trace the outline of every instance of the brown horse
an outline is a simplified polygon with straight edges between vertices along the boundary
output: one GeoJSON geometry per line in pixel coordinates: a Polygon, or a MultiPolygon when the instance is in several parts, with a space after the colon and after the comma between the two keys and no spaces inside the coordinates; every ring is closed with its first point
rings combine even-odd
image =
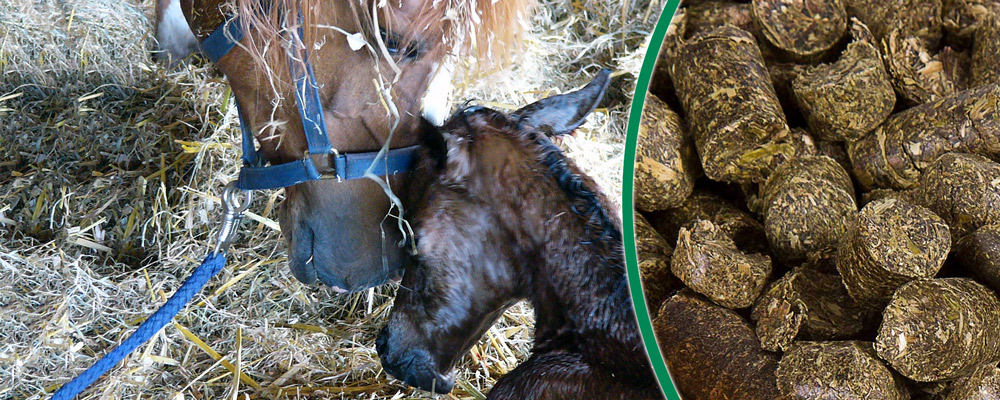
{"type": "MultiPolygon", "coordinates": [[[[160,48],[174,58],[183,57],[235,13],[243,22],[243,34],[238,46],[221,58],[216,65],[227,78],[259,145],[264,159],[273,164],[291,162],[309,156],[287,64],[287,42],[295,41],[308,51],[320,92],[326,129],[333,148],[342,153],[375,151],[387,143],[392,132],[390,147],[398,148],[417,144],[421,123],[421,103],[431,81],[445,69],[440,67],[445,53],[474,54],[484,63],[489,59],[502,60],[520,39],[520,19],[528,13],[531,0],[475,1],[392,0],[379,7],[375,0],[324,2],[315,0],[157,0],[157,32],[160,48]]],[[[294,275],[305,284],[319,280],[339,291],[355,291],[378,285],[397,275],[408,259],[395,218],[399,216],[382,186],[373,180],[363,179],[339,182],[327,180],[302,183],[286,188],[279,220],[289,251],[289,264],[294,275]]],[[[398,174],[385,178],[394,193],[406,193],[407,174],[398,174]]],[[[409,199],[402,195],[402,205],[408,208],[409,199]]]]}
{"type": "Polygon", "coordinates": [[[486,108],[470,107],[454,115],[439,131],[427,134],[428,155],[415,174],[430,179],[419,194],[416,214],[417,264],[406,269],[389,321],[378,337],[377,348],[385,370],[411,385],[445,394],[452,389],[454,365],[510,305],[525,298],[534,306],[536,320],[533,356],[498,381],[489,394],[489,399],[653,399],[662,397],[643,347],[628,290],[624,265],[620,222],[606,198],[584,174],[545,136],[571,132],[594,109],[608,83],[606,71],[581,91],[542,100],[508,116],[486,108]]]}

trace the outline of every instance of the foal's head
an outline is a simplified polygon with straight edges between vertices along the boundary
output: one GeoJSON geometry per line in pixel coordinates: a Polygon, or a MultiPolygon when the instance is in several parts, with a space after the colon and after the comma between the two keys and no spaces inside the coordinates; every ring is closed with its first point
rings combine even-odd
{"type": "MultiPolygon", "coordinates": [[[[389,146],[396,148],[416,144],[420,128],[422,101],[435,78],[450,86],[450,78],[440,65],[446,53],[470,48],[478,41],[479,48],[503,49],[518,40],[518,18],[527,12],[529,0],[463,2],[412,0],[375,1],[261,0],[236,0],[236,7],[248,31],[239,47],[222,58],[217,66],[225,74],[259,142],[264,159],[276,164],[302,159],[307,149],[288,71],[286,49],[290,40],[301,40],[310,53],[325,113],[324,117],[332,146],[341,153],[379,150],[395,129],[389,146]],[[301,15],[304,37],[298,38],[297,15],[301,15]],[[388,97],[382,94],[384,88],[391,86],[388,97]]],[[[338,290],[354,291],[377,285],[398,274],[407,257],[400,245],[402,235],[397,226],[398,209],[393,210],[384,189],[371,180],[363,179],[343,182],[315,181],[286,188],[279,219],[289,250],[289,263],[296,278],[308,284],[318,279],[338,290]]],[[[222,21],[191,12],[191,2],[220,3],[216,0],[187,0],[186,15],[196,34],[203,38],[222,21]]],[[[393,192],[405,193],[406,175],[396,175],[387,179],[393,192]]],[[[446,93],[430,100],[446,100],[446,93]]]]}
{"type": "MultiPolygon", "coordinates": [[[[406,269],[388,324],[379,335],[377,346],[383,365],[388,372],[414,386],[442,393],[450,391],[453,385],[452,370],[456,362],[482,335],[510,304],[530,296],[528,270],[540,268],[542,247],[560,243],[548,243],[548,206],[559,199],[577,205],[573,179],[587,179],[575,174],[566,176],[573,168],[545,135],[568,133],[581,124],[598,103],[607,85],[607,70],[581,91],[546,99],[528,106],[509,116],[483,107],[466,108],[450,118],[437,134],[428,135],[426,145],[429,155],[417,173],[428,174],[432,181],[422,193],[415,218],[419,261],[406,269]]],[[[578,235],[567,231],[566,243],[580,239],[578,235]]]]}

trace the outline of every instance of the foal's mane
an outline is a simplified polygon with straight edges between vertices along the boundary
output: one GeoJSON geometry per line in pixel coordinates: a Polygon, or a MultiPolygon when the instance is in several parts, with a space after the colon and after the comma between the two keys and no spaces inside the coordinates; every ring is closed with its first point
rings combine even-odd
{"type": "MultiPolygon", "coordinates": [[[[425,0],[416,22],[427,31],[442,33],[442,40],[432,45],[431,52],[442,51],[457,55],[477,57],[479,67],[486,67],[505,64],[518,52],[534,0],[425,0]]],[[[287,21],[296,21],[295,16],[301,14],[303,23],[306,48],[310,48],[322,21],[316,19],[323,0],[234,0],[236,11],[245,22],[244,27],[253,27],[256,37],[249,35],[251,42],[247,47],[259,68],[284,64],[277,59],[279,52],[273,52],[268,57],[267,48],[280,45],[284,30],[295,31],[287,21]]],[[[326,1],[326,6],[348,6],[353,8],[361,26],[368,28],[372,27],[371,2],[376,0],[359,1],[355,0],[326,1]]],[[[401,0],[388,0],[390,4],[401,0]]]]}

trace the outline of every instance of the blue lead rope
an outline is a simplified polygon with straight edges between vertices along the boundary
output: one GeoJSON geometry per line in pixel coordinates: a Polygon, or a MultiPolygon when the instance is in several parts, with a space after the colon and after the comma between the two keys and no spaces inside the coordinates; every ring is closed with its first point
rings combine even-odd
{"type": "Polygon", "coordinates": [[[134,333],[81,374],[61,387],[51,398],[51,400],[71,400],[84,390],[110,369],[116,365],[129,354],[147,341],[170,321],[202,288],[208,281],[212,277],[222,270],[226,261],[224,252],[217,253],[213,252],[199,265],[170,298],[154,313],[143,322],[134,333]]]}

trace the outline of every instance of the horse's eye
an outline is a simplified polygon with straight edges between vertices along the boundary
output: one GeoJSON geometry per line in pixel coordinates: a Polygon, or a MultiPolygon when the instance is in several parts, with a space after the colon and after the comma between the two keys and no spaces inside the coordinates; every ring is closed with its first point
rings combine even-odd
{"type": "Polygon", "coordinates": [[[405,60],[413,59],[418,57],[420,52],[419,47],[416,43],[409,43],[404,46],[403,41],[401,36],[397,34],[389,32],[384,29],[380,29],[380,35],[387,50],[394,57],[399,57],[405,60]]]}

